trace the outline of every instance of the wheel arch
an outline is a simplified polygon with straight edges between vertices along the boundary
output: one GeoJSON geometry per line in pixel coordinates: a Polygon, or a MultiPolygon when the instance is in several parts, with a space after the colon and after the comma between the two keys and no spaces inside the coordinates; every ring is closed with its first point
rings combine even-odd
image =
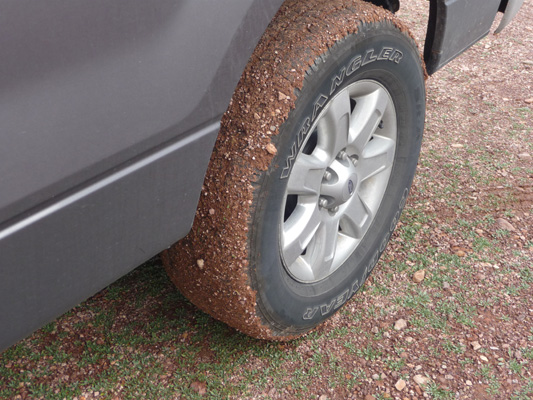
{"type": "Polygon", "coordinates": [[[400,1],[398,0],[363,0],[365,1],[373,4],[377,6],[380,6],[394,13],[398,11],[400,7],[400,1]]]}

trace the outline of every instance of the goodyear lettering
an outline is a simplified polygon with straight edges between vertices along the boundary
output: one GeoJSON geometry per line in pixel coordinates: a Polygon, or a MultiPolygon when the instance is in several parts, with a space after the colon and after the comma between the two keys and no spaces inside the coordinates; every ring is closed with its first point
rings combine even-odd
{"type": "Polygon", "coordinates": [[[315,307],[311,308],[307,308],[306,312],[304,313],[303,318],[304,320],[308,320],[312,319],[318,310],[318,307],[315,307]]]}
{"type": "Polygon", "coordinates": [[[353,283],[351,287],[351,292],[350,290],[349,298],[351,298],[354,294],[358,292],[361,286],[358,279],[356,279],[353,283]]]}
{"type": "Polygon", "coordinates": [[[329,314],[329,312],[333,310],[333,306],[335,305],[336,301],[335,297],[329,304],[329,305],[327,304],[321,305],[320,308],[321,313],[323,316],[329,314]]]}
{"type": "Polygon", "coordinates": [[[347,290],[337,297],[337,300],[335,305],[335,309],[337,309],[343,305],[349,298],[350,291],[347,288],[347,290]]]}
{"type": "Polygon", "coordinates": [[[303,315],[303,319],[311,319],[316,315],[319,309],[322,316],[326,316],[335,310],[339,308],[350,299],[353,295],[359,291],[362,285],[374,268],[377,263],[382,252],[383,252],[394,229],[398,218],[402,210],[405,205],[409,189],[405,188],[397,210],[396,212],[389,230],[382,240],[379,247],[372,256],[369,262],[362,270],[363,272],[361,277],[354,280],[349,288],[339,295],[335,297],[328,303],[312,307],[308,307],[303,315]]]}

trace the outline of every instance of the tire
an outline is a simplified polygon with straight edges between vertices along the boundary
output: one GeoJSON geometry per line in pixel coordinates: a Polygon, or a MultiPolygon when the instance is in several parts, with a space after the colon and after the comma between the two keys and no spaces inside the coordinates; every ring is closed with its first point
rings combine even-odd
{"type": "Polygon", "coordinates": [[[167,271],[180,290],[201,308],[215,317],[252,336],[269,339],[288,339],[305,333],[332,315],[358,291],[382,254],[403,209],[417,164],[424,124],[425,102],[424,71],[416,45],[405,29],[389,12],[363,2],[306,2],[288,1],[283,7],[258,46],[236,90],[231,104],[222,121],[222,127],[206,178],[195,223],[190,235],[163,255],[167,271]]]}

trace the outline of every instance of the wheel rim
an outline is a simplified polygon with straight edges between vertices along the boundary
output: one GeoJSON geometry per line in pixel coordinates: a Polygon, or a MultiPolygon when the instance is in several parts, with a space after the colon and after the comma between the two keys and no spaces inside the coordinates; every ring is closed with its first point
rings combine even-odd
{"type": "Polygon", "coordinates": [[[312,283],[328,277],[340,267],[356,249],[372,223],[383,198],[390,178],[396,148],[397,134],[396,111],[391,96],[385,87],[373,80],[362,80],[349,85],[343,89],[328,102],[308,132],[289,174],[283,205],[283,214],[280,226],[280,245],[283,263],[288,273],[295,279],[304,283],[312,283]]]}

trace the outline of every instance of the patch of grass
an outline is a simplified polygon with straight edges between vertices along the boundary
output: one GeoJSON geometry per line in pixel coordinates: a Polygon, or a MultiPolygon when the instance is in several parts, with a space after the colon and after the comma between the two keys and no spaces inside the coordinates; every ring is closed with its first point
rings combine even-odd
{"type": "Polygon", "coordinates": [[[376,360],[382,356],[382,351],[378,350],[375,348],[370,344],[369,344],[365,347],[356,349],[356,352],[357,356],[361,357],[368,361],[376,360]]]}
{"type": "Polygon", "coordinates": [[[463,354],[465,350],[465,346],[459,343],[455,343],[449,340],[445,340],[442,346],[446,351],[451,353],[458,354],[463,354]]]}
{"type": "Polygon", "coordinates": [[[405,359],[401,358],[394,359],[390,358],[388,358],[385,362],[385,363],[390,370],[395,371],[401,371],[404,367],[406,363],[405,359]]]}
{"type": "Polygon", "coordinates": [[[450,400],[455,398],[455,394],[453,391],[444,389],[440,387],[435,383],[431,381],[432,382],[429,382],[425,389],[425,392],[429,394],[433,399],[440,400],[450,400]]]}
{"type": "Polygon", "coordinates": [[[526,385],[522,387],[523,388],[517,390],[511,395],[510,400],[530,400],[533,395],[533,379],[529,378],[527,381],[526,385]]]}

